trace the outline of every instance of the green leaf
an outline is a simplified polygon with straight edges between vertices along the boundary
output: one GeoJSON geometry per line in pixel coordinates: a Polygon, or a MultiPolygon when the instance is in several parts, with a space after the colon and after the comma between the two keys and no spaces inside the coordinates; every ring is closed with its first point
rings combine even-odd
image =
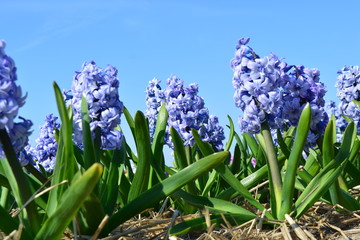
{"type": "Polygon", "coordinates": [[[251,136],[247,133],[243,133],[242,135],[245,139],[251,150],[254,156],[257,156],[258,155],[258,151],[259,147],[257,142],[256,142],[255,138],[251,136]]]}
{"type": "Polygon", "coordinates": [[[309,103],[307,103],[302,112],[299,120],[294,142],[289,158],[285,175],[284,179],[284,183],[282,191],[282,198],[280,214],[279,218],[284,219],[285,214],[290,213],[291,209],[293,205],[293,199],[294,195],[295,181],[296,174],[300,158],[305,145],[310,127],[311,119],[311,108],[309,103]]]}
{"type": "MultiPolygon", "coordinates": [[[[53,85],[58,109],[61,121],[60,133],[59,134],[58,146],[54,170],[54,177],[52,178],[51,185],[56,185],[65,180],[71,182],[78,168],[74,153],[74,148],[72,138],[72,118],[66,108],[63,96],[57,84],[53,81],[53,85]]],[[[52,215],[57,207],[59,201],[68,185],[62,184],[50,192],[47,207],[47,216],[52,215]]]]}
{"type": "Polygon", "coordinates": [[[123,107],[123,113],[130,129],[132,133],[132,134],[134,137],[135,144],[136,144],[135,131],[135,124],[134,120],[126,107],[123,107]]]}
{"type": "Polygon", "coordinates": [[[161,159],[162,151],[164,143],[165,132],[166,130],[168,116],[168,112],[165,104],[163,104],[160,109],[157,118],[156,126],[153,138],[152,146],[152,150],[154,155],[155,162],[161,159]]]}
{"type": "Polygon", "coordinates": [[[132,184],[129,193],[128,198],[129,202],[137,197],[148,188],[150,169],[151,151],[149,131],[147,125],[146,119],[142,112],[137,111],[135,115],[135,134],[136,144],[138,156],[138,161],[136,170],[132,184]]]}
{"type": "Polygon", "coordinates": [[[178,191],[174,193],[175,196],[183,199],[187,203],[199,208],[204,208],[205,206],[209,208],[212,212],[217,212],[237,214],[247,215],[254,218],[256,217],[256,215],[245,209],[239,206],[228,201],[223,200],[215,198],[199,196],[197,196],[190,194],[185,191],[181,190],[178,191]]]}
{"type": "Polygon", "coordinates": [[[204,156],[207,156],[213,154],[215,152],[211,146],[205,142],[201,140],[201,138],[197,131],[194,129],[192,129],[192,134],[197,145],[204,156]]]}
{"type": "Polygon", "coordinates": [[[0,224],[0,228],[5,234],[9,235],[13,230],[18,229],[19,223],[18,219],[14,218],[12,218],[6,210],[1,206],[0,207],[0,220],[1,218],[0,224]]]}
{"type": "Polygon", "coordinates": [[[186,158],[186,153],[183,141],[181,137],[177,131],[172,127],[170,127],[170,132],[173,144],[174,144],[174,155],[175,161],[177,166],[180,170],[188,166],[187,157],[186,158]]]}
{"type": "MultiPolygon", "coordinates": [[[[62,234],[73,218],[77,213],[79,209],[84,202],[86,198],[90,195],[101,176],[103,169],[102,165],[98,163],[95,163],[81,176],[72,182],[71,186],[67,190],[63,195],[59,204],[57,208],[54,212],[45,222],[36,236],[35,239],[39,240],[54,239],[61,239],[62,234]]],[[[93,211],[98,211],[98,209],[93,209],[93,211]]]]}
{"type": "Polygon", "coordinates": [[[354,122],[350,122],[345,131],[341,147],[339,151],[334,160],[330,161],[312,180],[307,186],[302,193],[297,199],[295,203],[296,217],[300,216],[318,200],[330,187],[333,183],[338,178],[345,167],[347,161],[350,160],[358,154],[360,147],[360,142],[356,140],[356,128],[354,122]]]}
{"type": "Polygon", "coordinates": [[[309,149],[309,154],[308,158],[307,158],[305,163],[304,168],[309,174],[313,176],[317,174],[319,171],[321,166],[320,164],[319,157],[320,159],[319,153],[318,153],[314,150],[313,149],[309,149]]]}
{"type": "Polygon", "coordinates": [[[324,133],[323,144],[322,148],[322,152],[323,166],[326,166],[330,161],[334,159],[334,148],[333,144],[335,140],[334,139],[333,129],[335,126],[333,118],[330,118],[330,119],[324,133]]]}
{"type": "Polygon", "coordinates": [[[105,216],[105,212],[103,208],[103,206],[108,207],[105,205],[101,204],[100,200],[98,198],[94,193],[90,193],[85,199],[79,211],[78,218],[80,233],[83,235],[93,235],[97,229],[101,222],[105,216]]]}
{"type": "Polygon", "coordinates": [[[266,153],[267,158],[266,159],[267,164],[269,168],[268,174],[270,190],[270,204],[273,215],[277,218],[279,216],[281,207],[282,179],[281,180],[280,170],[276,150],[274,144],[269,126],[267,121],[261,123],[261,134],[257,134],[258,141],[262,147],[263,152],[266,153]]]}
{"type": "Polygon", "coordinates": [[[230,126],[230,130],[228,140],[226,144],[225,145],[225,149],[223,150],[228,151],[229,151],[233,140],[235,134],[234,125],[232,118],[228,115],[227,116],[229,120],[230,126]]]}
{"type": "Polygon", "coordinates": [[[228,152],[219,152],[201,159],[195,162],[191,165],[181,170],[170,177],[155,185],[150,189],[144,192],[132,201],[127,204],[111,217],[110,217],[107,228],[104,233],[106,234],[115,228],[120,224],[131,218],[144,210],[149,208],[156,204],[160,201],[164,199],[178,190],[186,184],[194,180],[203,174],[209,171],[225,160],[229,154],[228,152]]]}
{"type": "MultiPolygon", "coordinates": [[[[196,218],[184,221],[170,228],[170,232],[169,230],[170,235],[174,236],[187,234],[196,231],[203,231],[207,229],[207,225],[206,222],[205,217],[198,217],[200,218],[196,218]]],[[[222,224],[226,224],[224,222],[223,217],[228,221],[232,226],[236,226],[246,222],[252,219],[253,219],[253,217],[248,215],[236,214],[223,214],[223,216],[220,214],[212,214],[210,217],[210,225],[214,225],[214,227],[218,227],[222,224]]]]}
{"type": "MultiPolygon", "coordinates": [[[[334,148],[333,144],[337,140],[333,138],[337,135],[334,136],[334,127],[336,132],[336,127],[334,121],[334,117],[332,116],[325,130],[322,147],[322,152],[323,166],[326,166],[330,161],[334,159],[334,148]]],[[[339,203],[341,195],[340,191],[341,193],[340,187],[337,181],[335,181],[329,189],[332,204],[334,205],[338,203],[339,203]]]]}
{"type": "MultiPolygon", "coordinates": [[[[261,211],[264,211],[265,209],[263,205],[255,199],[242,183],[235,177],[227,166],[222,163],[218,165],[215,169],[225,181],[250,203],[252,205],[261,211]]],[[[273,220],[273,216],[268,212],[266,212],[266,217],[273,220]]]]}
{"type": "Polygon", "coordinates": [[[103,207],[104,205],[105,213],[110,216],[113,212],[115,207],[117,198],[119,191],[118,192],[119,172],[119,168],[122,162],[123,163],[124,163],[126,156],[126,152],[124,138],[121,143],[120,149],[114,150],[113,153],[112,159],[110,163],[110,167],[109,169],[108,176],[104,184],[106,186],[104,187],[105,191],[104,195],[101,199],[102,205],[103,207]]]}
{"type": "Polygon", "coordinates": [[[92,134],[90,128],[90,119],[88,113],[88,105],[85,96],[83,96],[82,99],[81,105],[82,125],[83,142],[84,150],[84,166],[86,170],[96,162],[93,138],[92,139],[92,134]]]}
{"type": "MultiPolygon", "coordinates": [[[[3,150],[6,156],[6,159],[0,159],[6,177],[7,177],[17,204],[19,208],[20,208],[31,198],[32,194],[30,190],[30,185],[28,180],[22,168],[14,150],[9,136],[5,129],[0,129],[0,141],[2,145],[3,150]]],[[[31,201],[26,207],[26,217],[28,221],[24,223],[25,225],[32,233],[36,233],[40,228],[40,217],[37,211],[35,202],[31,201]]],[[[24,213],[21,214],[25,217],[24,213]]]]}

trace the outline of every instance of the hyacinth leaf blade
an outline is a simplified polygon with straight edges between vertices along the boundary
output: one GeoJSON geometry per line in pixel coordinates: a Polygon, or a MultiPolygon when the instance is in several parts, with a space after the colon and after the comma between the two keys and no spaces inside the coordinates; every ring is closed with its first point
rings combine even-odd
{"type": "MultiPolygon", "coordinates": [[[[11,187],[9,181],[6,176],[2,175],[4,174],[2,169],[2,165],[0,163],[0,186],[6,188],[6,189],[10,189],[11,187]]],[[[0,162],[2,161],[4,160],[0,160],[0,162]]]]}
{"type": "Polygon", "coordinates": [[[210,197],[198,196],[193,195],[183,190],[178,190],[178,191],[174,193],[174,196],[181,198],[187,203],[192,205],[198,208],[202,209],[206,206],[211,212],[216,213],[225,213],[240,214],[244,215],[251,216],[255,219],[256,215],[245,209],[231,202],[220,199],[210,197]]]}
{"type": "Polygon", "coordinates": [[[123,139],[121,143],[120,148],[113,151],[113,154],[112,158],[108,172],[107,178],[104,185],[105,187],[105,191],[101,198],[102,206],[104,206],[105,213],[109,215],[113,213],[116,202],[118,195],[118,188],[119,188],[118,184],[120,175],[119,172],[119,167],[125,162],[126,154],[125,144],[124,139],[123,139]]]}
{"type": "Polygon", "coordinates": [[[94,144],[90,127],[90,120],[88,112],[88,105],[85,97],[83,94],[81,104],[82,125],[83,142],[84,152],[84,166],[86,170],[96,162],[96,160],[95,156],[96,156],[94,148],[94,144]]]}
{"type": "MultiPolygon", "coordinates": [[[[237,133],[233,134],[235,135],[235,139],[237,144],[235,148],[237,147],[240,150],[242,158],[245,158],[245,160],[248,156],[249,155],[247,151],[247,143],[245,138],[243,136],[242,140],[239,135],[237,133]]],[[[238,162],[240,168],[240,158],[238,162]]]]}
{"type": "MultiPolygon", "coordinates": [[[[331,117],[326,128],[324,133],[324,137],[322,147],[322,152],[323,166],[326,166],[330,161],[334,159],[335,156],[333,143],[337,140],[334,139],[334,121],[333,117],[331,117]]],[[[331,201],[333,205],[339,203],[340,193],[340,189],[339,185],[337,181],[335,181],[329,189],[330,197],[331,197],[331,201]]]]}
{"type": "Polygon", "coordinates": [[[225,145],[224,151],[229,151],[232,144],[233,139],[235,134],[235,129],[234,124],[232,119],[229,115],[227,116],[230,124],[229,129],[230,130],[228,140],[225,145]]]}
{"type": "MultiPolygon", "coordinates": [[[[219,164],[215,169],[224,180],[242,196],[252,205],[261,211],[265,210],[264,206],[254,198],[244,185],[234,176],[229,168],[224,164],[219,164]]],[[[273,217],[270,213],[266,211],[265,216],[270,219],[273,219],[273,217]]]]}
{"type": "MultiPolygon", "coordinates": [[[[171,236],[176,236],[190,233],[196,231],[203,231],[207,229],[208,228],[208,224],[206,221],[205,217],[200,217],[184,221],[171,227],[169,232],[171,236]]],[[[212,226],[217,227],[221,225],[222,224],[230,223],[232,225],[238,225],[246,222],[254,218],[255,217],[247,215],[239,214],[228,214],[224,213],[226,214],[214,214],[210,215],[210,220],[209,224],[212,226]],[[226,219],[226,223],[224,219],[224,217],[226,219]]]]}
{"type": "MultiPolygon", "coordinates": [[[[235,177],[231,171],[224,163],[218,165],[215,169],[225,181],[237,191],[251,204],[255,207],[262,211],[264,208],[251,194],[239,180],[235,177]]],[[[204,151],[203,154],[205,155],[209,153],[210,149],[206,147],[207,145],[201,140],[199,135],[194,131],[193,130],[193,135],[196,142],[199,147],[200,151],[204,151]]],[[[272,218],[272,217],[268,212],[267,215],[268,218],[272,218]]]]}
{"type": "MultiPolygon", "coordinates": [[[[53,82],[53,84],[55,95],[57,105],[61,121],[62,131],[60,131],[61,136],[64,138],[64,142],[66,151],[66,156],[68,156],[72,157],[73,154],[72,149],[73,149],[72,144],[73,146],[72,137],[72,123],[70,118],[71,114],[72,116],[70,108],[69,111],[66,107],[63,96],[59,87],[56,82],[53,82]]],[[[67,169],[68,172],[71,169],[67,169]]]]}
{"type": "Polygon", "coordinates": [[[150,135],[145,117],[143,113],[139,111],[137,111],[134,118],[135,128],[135,132],[136,146],[138,155],[138,159],[136,171],[131,186],[128,197],[128,201],[131,201],[137,197],[148,188],[148,183],[150,175],[151,157],[150,135]]]}
{"type": "MultiPolygon", "coordinates": [[[[74,147],[72,139],[72,117],[71,108],[67,109],[64,101],[63,96],[56,82],[53,82],[54,91],[57,105],[61,121],[61,125],[59,134],[58,145],[54,170],[54,177],[52,178],[51,185],[56,185],[65,180],[71,181],[78,169],[75,157],[74,151],[74,147]]],[[[51,191],[49,195],[47,207],[47,214],[48,216],[52,215],[57,207],[58,202],[68,186],[65,184],[61,184],[56,188],[51,191]]]]}
{"type": "Polygon", "coordinates": [[[161,153],[162,153],[162,149],[164,144],[164,140],[167,123],[168,117],[168,112],[164,103],[160,108],[157,118],[155,130],[153,138],[152,147],[152,148],[155,158],[158,158],[161,153]]]}
{"type": "Polygon", "coordinates": [[[247,133],[243,133],[242,135],[246,141],[250,148],[252,153],[253,153],[255,157],[256,156],[258,155],[259,147],[258,143],[256,142],[255,138],[247,133]]]}
{"type": "MultiPolygon", "coordinates": [[[[174,148],[174,156],[176,164],[179,169],[180,170],[185,168],[189,166],[190,160],[187,158],[191,157],[187,153],[186,146],[184,146],[184,143],[180,135],[176,130],[175,128],[171,127],[170,128],[170,132],[174,148]]],[[[185,189],[190,193],[196,195],[197,193],[197,189],[195,183],[196,182],[189,182],[189,183],[185,185],[185,189]]],[[[186,208],[184,212],[191,212],[194,210],[190,205],[190,208],[186,208]]]]}
{"type": "Polygon", "coordinates": [[[360,148],[360,143],[356,139],[356,127],[352,121],[346,128],[344,133],[343,140],[340,150],[333,160],[331,161],[319,171],[319,172],[306,187],[295,203],[296,218],[300,217],[305,211],[309,208],[327,191],[328,191],[333,182],[337,180],[340,175],[345,167],[348,160],[350,160],[355,157],[358,152],[360,148]]]}
{"type": "Polygon", "coordinates": [[[288,159],[290,155],[290,151],[284,140],[284,139],[280,131],[280,129],[278,129],[277,132],[277,140],[280,147],[281,151],[285,156],[288,159]]]}
{"type": "Polygon", "coordinates": [[[300,116],[293,146],[292,147],[289,158],[284,179],[284,183],[282,191],[281,213],[280,218],[284,218],[284,215],[290,212],[293,205],[293,200],[292,202],[294,191],[296,174],[301,155],[304,148],[310,127],[311,119],[311,109],[310,104],[306,104],[300,116]]]}
{"type": "Polygon", "coordinates": [[[200,150],[203,155],[203,156],[207,156],[213,154],[215,152],[211,146],[205,142],[201,140],[201,138],[197,131],[194,129],[191,130],[196,143],[200,150]]]}
{"type": "Polygon", "coordinates": [[[316,151],[312,149],[309,149],[309,153],[308,157],[305,162],[304,168],[310,175],[315,176],[319,171],[322,165],[321,160],[319,159],[321,159],[319,150],[316,151]]]}
{"type": "Polygon", "coordinates": [[[152,165],[159,179],[163,179],[165,178],[164,173],[164,167],[165,163],[163,157],[163,149],[168,117],[168,112],[164,103],[160,108],[157,118],[155,130],[153,137],[152,146],[153,160],[152,165]]]}
{"type": "Polygon", "coordinates": [[[188,163],[186,151],[183,140],[180,135],[176,130],[175,128],[171,127],[170,126],[170,131],[171,137],[174,147],[174,155],[176,166],[176,167],[180,169],[180,170],[188,166],[188,163]]]}
{"type": "MultiPolygon", "coordinates": [[[[196,145],[200,150],[203,156],[207,156],[212,154],[215,152],[211,146],[206,142],[202,141],[200,136],[196,130],[194,129],[191,130],[196,143],[196,145]]],[[[205,187],[204,187],[202,192],[202,196],[204,196],[208,193],[215,182],[217,178],[218,175],[216,171],[212,171],[206,181],[205,187]]]]}
{"type": "Polygon", "coordinates": [[[242,154],[244,156],[241,152],[240,148],[238,144],[236,144],[234,148],[234,154],[233,152],[232,162],[230,166],[230,168],[233,174],[235,174],[239,173],[241,169],[240,168],[241,161],[240,159],[242,154]]]}
{"type": "Polygon", "coordinates": [[[330,120],[328,120],[333,122],[332,133],[333,137],[332,135],[333,144],[335,144],[337,140],[337,129],[336,122],[336,118],[334,114],[331,114],[330,120]]]}
{"type": "MultiPolygon", "coordinates": [[[[23,170],[17,157],[11,141],[9,136],[5,129],[0,129],[0,141],[2,145],[3,150],[5,154],[6,158],[1,159],[1,164],[9,181],[12,191],[15,197],[17,203],[20,208],[30,199],[32,195],[30,191],[30,184],[23,170]]],[[[33,234],[37,232],[40,228],[41,223],[39,215],[37,211],[35,202],[33,201],[26,205],[26,217],[30,220],[25,222],[27,229],[31,229],[33,234]]]]}
{"type": "MultiPolygon", "coordinates": [[[[85,200],[87,196],[91,194],[93,190],[101,176],[103,168],[99,163],[95,163],[86,171],[78,178],[72,182],[70,187],[67,190],[62,196],[61,200],[55,211],[45,222],[42,226],[40,230],[37,234],[35,238],[36,240],[49,239],[60,239],[64,231],[78,211],[85,200]]],[[[94,211],[98,211],[98,209],[94,209],[94,211]]]]}
{"type": "Polygon", "coordinates": [[[275,218],[279,217],[281,208],[282,188],[282,181],[280,173],[279,163],[277,157],[276,151],[269,126],[267,121],[264,121],[261,125],[261,129],[260,133],[256,135],[262,149],[262,150],[266,156],[266,162],[269,168],[268,174],[270,189],[270,199],[271,197],[270,203],[272,212],[275,218]]]}
{"type": "MultiPolygon", "coordinates": [[[[123,109],[123,113],[130,129],[132,133],[132,134],[134,137],[134,141],[136,141],[135,136],[136,135],[135,132],[135,122],[128,109],[124,106],[123,109]]],[[[135,143],[136,145],[136,142],[135,143]]]]}
{"type": "Polygon", "coordinates": [[[360,184],[360,180],[359,175],[360,177],[360,171],[352,162],[348,162],[345,168],[346,174],[347,172],[352,179],[348,183],[348,187],[351,188],[352,188],[360,184]]]}
{"type": "Polygon", "coordinates": [[[16,218],[12,218],[8,212],[1,206],[0,207],[0,220],[1,218],[0,224],[0,228],[4,233],[8,235],[14,230],[18,229],[19,223],[18,219],[16,218]]]}
{"type": "Polygon", "coordinates": [[[100,201],[98,197],[94,193],[94,189],[92,193],[91,193],[86,197],[79,210],[79,214],[76,216],[78,224],[79,230],[83,235],[93,235],[101,222],[104,218],[105,216],[105,212],[104,208],[107,205],[103,205],[100,201]]]}
{"type": "Polygon", "coordinates": [[[155,204],[164,199],[168,196],[172,194],[188,183],[196,179],[200,176],[208,172],[225,160],[228,156],[229,152],[219,152],[203,158],[195,162],[191,165],[179,171],[170,177],[155,185],[151,188],[141,194],[122,208],[109,219],[107,232],[112,230],[122,223],[131,218],[142,211],[151,207],[155,204]]]}

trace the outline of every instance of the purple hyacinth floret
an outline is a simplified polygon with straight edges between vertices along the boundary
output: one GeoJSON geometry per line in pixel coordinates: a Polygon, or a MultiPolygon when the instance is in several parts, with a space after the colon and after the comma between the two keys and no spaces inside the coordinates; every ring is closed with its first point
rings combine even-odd
{"type": "Polygon", "coordinates": [[[360,110],[352,100],[360,101],[360,75],[359,66],[346,66],[338,71],[337,81],[335,85],[337,89],[337,96],[340,100],[339,109],[339,114],[344,115],[354,120],[354,122],[357,126],[358,134],[360,134],[360,110]]]}
{"type": "Polygon", "coordinates": [[[149,121],[149,126],[150,136],[153,137],[156,125],[156,119],[162,104],[165,103],[165,95],[159,84],[160,84],[160,80],[154,78],[154,79],[150,81],[148,87],[147,85],[146,94],[146,102],[147,108],[145,112],[145,117],[146,115],[149,121]]]}
{"type": "MultiPolygon", "coordinates": [[[[4,50],[6,45],[4,41],[0,39],[0,129],[5,129],[8,133],[13,146],[16,153],[19,154],[23,148],[27,145],[29,137],[31,133],[30,129],[32,125],[31,121],[19,116],[20,122],[15,122],[20,107],[24,106],[26,95],[22,97],[22,91],[20,86],[16,85],[15,81],[17,80],[16,69],[14,60],[6,54],[4,50]]],[[[0,158],[5,156],[1,146],[0,147],[0,158]]],[[[21,162],[23,166],[27,164],[27,161],[21,162]]]]}
{"type": "MultiPolygon", "coordinates": [[[[37,165],[41,165],[45,170],[47,172],[52,172],[55,166],[56,154],[58,145],[55,138],[55,131],[60,129],[60,124],[57,117],[50,114],[46,116],[44,125],[40,126],[40,136],[36,139],[36,143],[35,147],[28,150],[28,151],[33,157],[33,159],[37,160],[37,165]]],[[[39,166],[35,166],[38,168],[39,170],[39,166]]]]}
{"type": "Polygon", "coordinates": [[[96,128],[100,128],[101,145],[103,149],[116,149],[120,148],[122,138],[122,134],[118,129],[114,129],[120,124],[120,119],[123,108],[123,103],[120,101],[118,91],[119,85],[119,81],[117,77],[117,69],[110,65],[105,69],[99,67],[93,61],[89,63],[85,62],[83,65],[81,71],[76,72],[76,74],[73,80],[71,91],[65,91],[65,98],[68,104],[72,105],[74,113],[74,142],[81,147],[82,145],[82,127],[81,106],[82,96],[84,95],[88,103],[90,122],[90,129],[94,132],[96,128]]]}
{"type": "Polygon", "coordinates": [[[198,93],[198,84],[191,84],[187,87],[185,87],[183,81],[175,76],[173,76],[167,79],[167,89],[162,90],[159,84],[161,82],[155,79],[150,81],[146,91],[147,95],[146,99],[147,107],[148,107],[145,113],[149,120],[150,130],[151,137],[153,135],[155,128],[157,115],[162,104],[165,103],[169,116],[167,124],[167,130],[165,136],[165,141],[171,148],[173,145],[169,131],[170,126],[171,127],[175,128],[184,141],[184,144],[192,146],[194,143],[194,139],[191,132],[191,128],[197,130],[202,140],[212,143],[216,149],[221,150],[223,147],[222,141],[225,138],[223,128],[219,125],[218,118],[209,114],[208,110],[205,106],[203,98],[197,95],[198,93]]]}
{"type": "Polygon", "coordinates": [[[231,66],[234,72],[232,83],[235,89],[234,97],[235,105],[243,111],[243,116],[239,118],[239,124],[242,132],[247,132],[251,134],[255,134],[260,132],[261,124],[267,121],[271,129],[282,129],[291,125],[297,125],[302,110],[306,103],[310,103],[312,110],[311,134],[309,134],[308,142],[312,141],[318,137],[324,131],[327,121],[327,116],[324,110],[324,96],[326,92],[324,84],[319,81],[319,71],[316,69],[311,69],[301,66],[289,65],[274,54],[261,58],[256,54],[252,48],[248,46],[249,38],[241,38],[236,46],[236,51],[234,57],[231,61],[231,66]]]}
{"type": "Polygon", "coordinates": [[[326,102],[325,107],[328,115],[330,119],[331,115],[334,115],[335,119],[335,122],[337,131],[336,136],[337,134],[337,142],[340,142],[342,138],[344,130],[345,130],[348,123],[346,121],[340,113],[339,109],[339,105],[337,105],[334,101],[330,100],[331,101],[326,102]]]}

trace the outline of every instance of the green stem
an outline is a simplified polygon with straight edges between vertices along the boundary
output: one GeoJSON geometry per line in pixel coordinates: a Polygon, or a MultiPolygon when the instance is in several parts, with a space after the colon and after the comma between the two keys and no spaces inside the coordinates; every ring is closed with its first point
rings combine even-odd
{"type": "Polygon", "coordinates": [[[261,124],[261,132],[264,139],[265,145],[265,149],[267,157],[267,164],[269,167],[269,172],[270,188],[275,195],[270,198],[272,198],[271,205],[272,212],[275,218],[280,215],[281,205],[282,183],[276,152],[271,133],[271,132],[268,124],[266,120],[265,122],[261,124]]]}

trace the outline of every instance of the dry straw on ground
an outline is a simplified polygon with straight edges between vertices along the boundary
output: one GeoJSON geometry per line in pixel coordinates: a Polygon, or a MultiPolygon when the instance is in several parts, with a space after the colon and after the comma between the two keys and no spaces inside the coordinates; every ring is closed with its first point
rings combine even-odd
{"type": "MultiPolygon", "coordinates": [[[[232,226],[225,220],[225,224],[219,227],[215,228],[208,223],[206,231],[200,232],[194,232],[186,235],[178,236],[168,236],[168,229],[176,223],[200,216],[197,214],[182,216],[178,212],[171,209],[158,213],[150,212],[150,216],[144,217],[140,215],[136,218],[129,220],[120,226],[107,237],[103,238],[97,238],[97,235],[93,236],[75,236],[69,231],[64,233],[63,240],[93,240],[97,239],[106,240],[134,240],[147,239],[192,240],[219,240],[252,239],[256,240],[275,239],[284,239],[288,240],[295,239],[307,239],[311,240],[320,239],[330,239],[334,240],[339,239],[352,239],[350,240],[360,239],[360,211],[348,211],[339,205],[333,206],[318,201],[308,212],[299,219],[296,220],[287,215],[285,221],[271,221],[276,224],[270,227],[266,222],[268,221],[261,216],[238,226],[232,226]]],[[[0,239],[18,239],[21,234],[21,225],[18,230],[6,236],[0,232],[0,239]]],[[[211,215],[206,210],[201,213],[207,218],[211,215]]],[[[353,190],[354,195],[359,195],[360,191],[359,188],[353,190]]],[[[103,219],[105,224],[107,219],[103,219]]],[[[98,229],[101,230],[101,224],[98,229]]]]}

